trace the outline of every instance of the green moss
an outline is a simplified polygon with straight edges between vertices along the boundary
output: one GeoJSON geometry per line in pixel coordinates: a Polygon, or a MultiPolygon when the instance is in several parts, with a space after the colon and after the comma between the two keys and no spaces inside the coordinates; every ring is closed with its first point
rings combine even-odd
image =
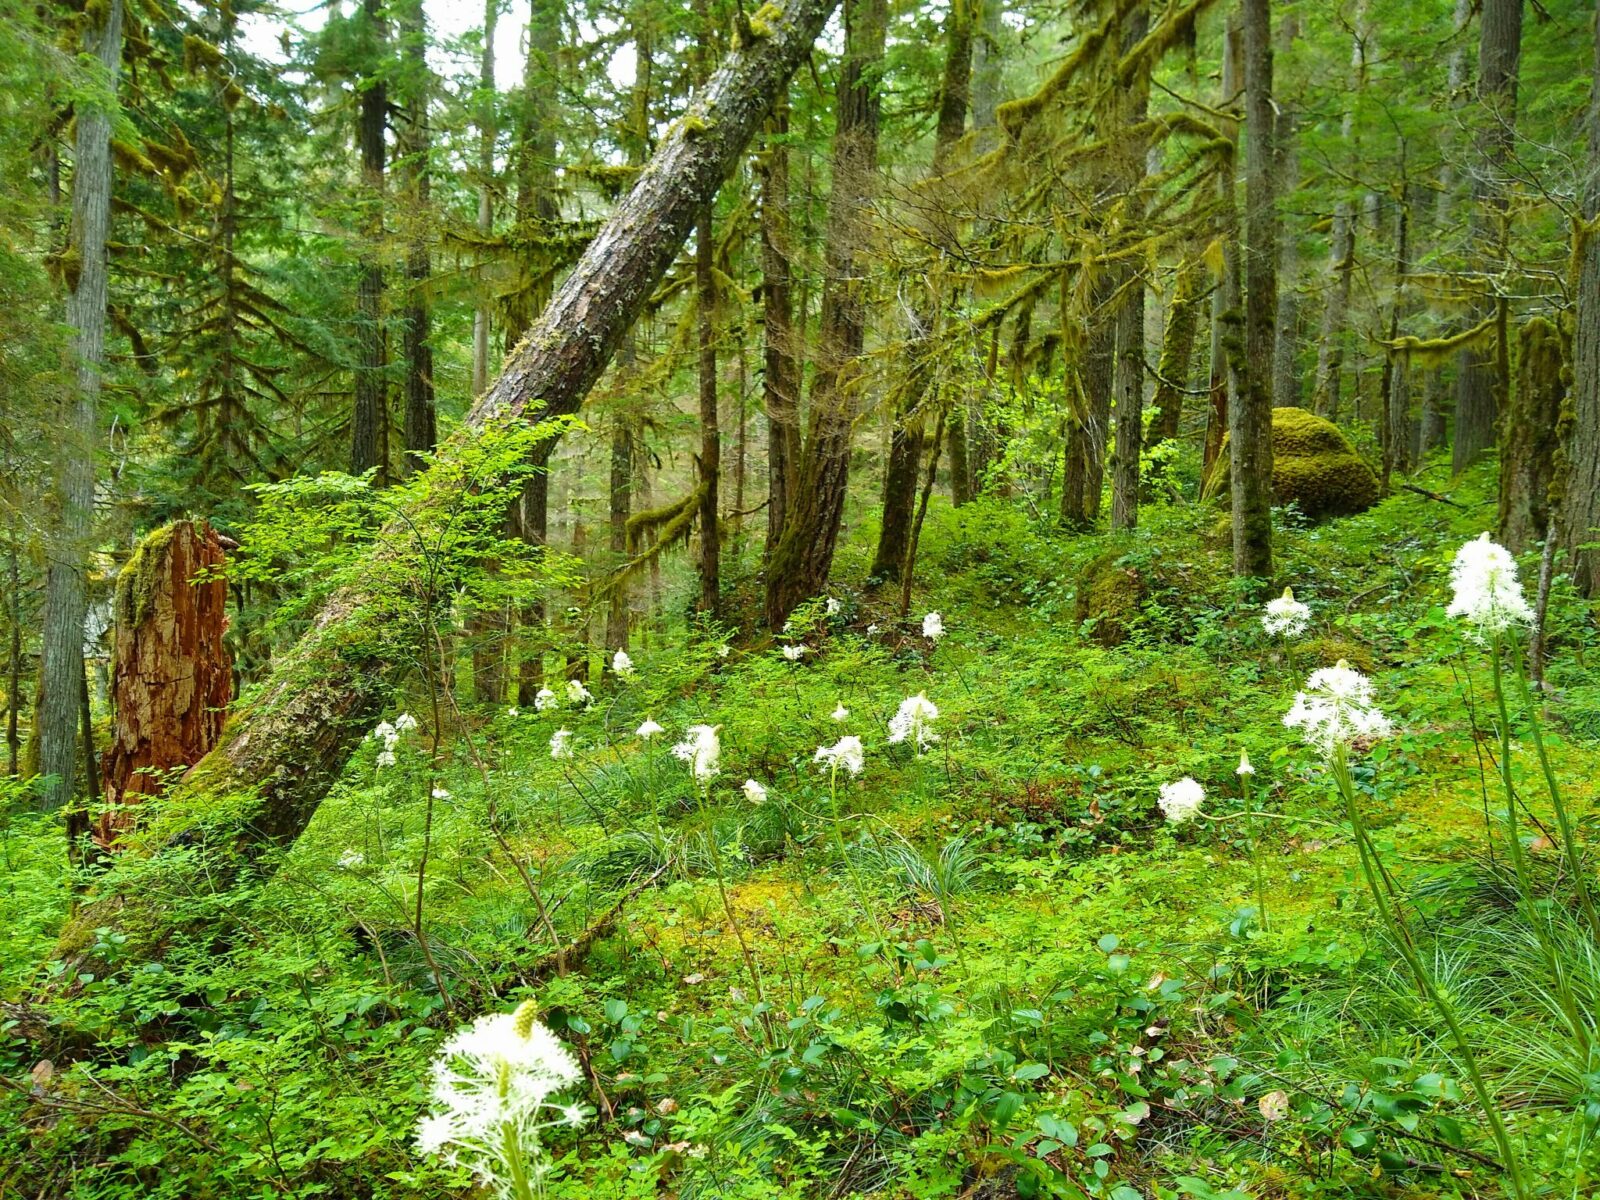
{"type": "MultiPolygon", "coordinates": [[[[1282,407],[1273,409],[1273,489],[1277,505],[1295,504],[1306,517],[1316,520],[1359,513],[1371,507],[1379,499],[1379,482],[1373,469],[1358,455],[1338,427],[1304,408],[1282,407]]],[[[1230,437],[1224,437],[1222,450],[1204,487],[1205,497],[1226,494],[1230,437]]]]}
{"type": "Polygon", "coordinates": [[[1368,675],[1376,671],[1378,664],[1371,649],[1362,644],[1335,637],[1319,637],[1306,640],[1295,649],[1296,660],[1300,666],[1307,670],[1333,666],[1342,661],[1368,675]]]}
{"type": "Polygon", "coordinates": [[[175,523],[155,530],[142,540],[118,575],[115,589],[117,622],[121,627],[134,628],[141,624],[150,613],[161,579],[166,553],[173,539],[177,527],[175,523]]]}
{"type": "Polygon", "coordinates": [[[1127,640],[1149,589],[1139,570],[1122,563],[1123,554],[1113,551],[1096,557],[1086,567],[1080,579],[1075,600],[1075,616],[1079,624],[1093,620],[1092,636],[1101,646],[1113,647],[1127,640]]]}

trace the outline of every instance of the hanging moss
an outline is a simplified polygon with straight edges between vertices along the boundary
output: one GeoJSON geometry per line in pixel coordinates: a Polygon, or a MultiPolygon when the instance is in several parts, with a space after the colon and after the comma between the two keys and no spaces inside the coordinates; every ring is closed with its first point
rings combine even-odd
{"type": "Polygon", "coordinates": [[[1566,394],[1570,348],[1561,330],[1544,317],[1534,317],[1525,324],[1518,337],[1518,365],[1514,388],[1500,416],[1499,440],[1501,465],[1498,512],[1499,539],[1514,552],[1520,552],[1545,536],[1551,503],[1559,499],[1560,483],[1559,459],[1562,409],[1566,394]]]}
{"type": "MultiPolygon", "coordinates": [[[[1303,408],[1279,407],[1272,413],[1274,497],[1277,505],[1295,504],[1304,515],[1314,520],[1359,513],[1371,507],[1380,496],[1377,474],[1357,453],[1336,425],[1303,408]]],[[[1211,498],[1225,493],[1228,479],[1229,437],[1224,436],[1222,449],[1205,484],[1203,495],[1211,498]]]]}
{"type": "Polygon", "coordinates": [[[173,523],[153,531],[142,540],[118,575],[115,587],[115,614],[118,627],[132,629],[141,625],[150,612],[156,595],[161,586],[161,573],[165,566],[166,554],[179,523],[173,523]]]}

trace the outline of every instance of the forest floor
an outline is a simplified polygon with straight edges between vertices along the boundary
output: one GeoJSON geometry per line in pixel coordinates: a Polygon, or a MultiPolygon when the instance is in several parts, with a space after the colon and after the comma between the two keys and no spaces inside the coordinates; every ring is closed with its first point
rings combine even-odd
{"type": "MultiPolygon", "coordinates": [[[[90,979],[53,1015],[96,1036],[97,1053],[1,1100],[0,1193],[170,1197],[469,1195],[467,1175],[416,1157],[411,1141],[440,1037],[467,1018],[535,996],[545,1023],[580,1050],[596,1115],[581,1131],[550,1134],[549,1196],[1237,1196],[1498,1194],[1497,1154],[1462,1082],[1462,1064],[1374,916],[1329,771],[1281,722],[1306,671],[1344,659],[1368,673],[1396,733],[1357,756],[1358,798],[1422,952],[1462,1013],[1531,1174],[1565,1197],[1592,1187],[1600,1078],[1574,1057],[1526,963],[1530,942],[1506,881],[1486,654],[1444,615],[1451,556],[1495,520],[1490,469],[1450,482],[1440,469],[1424,481],[1451,503],[1405,491],[1358,518],[1281,531],[1278,574],[1313,611],[1312,631],[1289,644],[1263,634],[1259,603],[1230,584],[1211,507],[1150,505],[1136,536],[1066,538],[997,503],[932,510],[918,569],[931,584],[902,623],[889,596],[842,588],[798,614],[787,637],[721,650],[720,634],[636,645],[634,678],[596,687],[594,704],[451,718],[441,773],[429,771],[426,728],[403,739],[396,767],[380,769],[370,740],[276,875],[225,895],[173,897],[236,917],[228,944],[174,944],[166,956],[90,979]],[[1077,580],[1106,553],[1140,588],[1113,630],[1079,619],[1077,580]],[[703,788],[669,748],[696,722],[719,727],[720,773],[703,788]],[[889,739],[897,706],[919,692],[939,708],[925,747],[889,739]],[[1207,791],[1200,820],[1163,822],[1158,788],[1189,775],[1207,791]],[[860,776],[813,761],[845,735],[865,744],[860,776]],[[600,927],[564,974],[552,970],[550,924],[566,944],[600,927]],[[558,729],[571,732],[573,756],[551,756],[558,729]],[[941,614],[943,637],[922,635],[926,611],[941,614]]],[[[14,815],[0,833],[4,990],[33,981],[66,912],[59,834],[50,818],[14,815]]],[[[1595,810],[1600,684],[1583,666],[1595,635],[1583,605],[1558,588],[1551,604],[1549,743],[1571,807],[1586,821],[1595,810]]],[[[858,527],[841,551],[836,577],[862,578],[873,530],[858,527]]],[[[0,1043],[6,1073],[19,1079],[36,1057],[19,1038],[0,1043]]],[[[1539,769],[1514,719],[1513,775],[1531,781],[1539,769]]],[[[1560,875],[1549,838],[1527,841],[1539,877],[1560,875]]],[[[1600,999],[1600,963],[1573,961],[1581,992],[1600,999]]],[[[428,711],[427,697],[406,695],[394,710],[428,711]]]]}

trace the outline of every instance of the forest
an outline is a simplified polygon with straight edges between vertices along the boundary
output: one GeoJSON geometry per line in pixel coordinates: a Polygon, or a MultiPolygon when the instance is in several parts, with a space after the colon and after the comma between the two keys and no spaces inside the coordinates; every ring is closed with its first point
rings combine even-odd
{"type": "Polygon", "coordinates": [[[1579,1200],[1600,1192],[1600,3],[1559,0],[0,0],[0,1200],[1429,1200],[1579,1200]]]}

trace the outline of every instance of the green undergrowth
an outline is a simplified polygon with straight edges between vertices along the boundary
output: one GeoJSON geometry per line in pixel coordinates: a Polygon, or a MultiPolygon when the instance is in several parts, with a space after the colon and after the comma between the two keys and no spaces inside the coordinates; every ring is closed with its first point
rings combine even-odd
{"type": "MultiPolygon", "coordinates": [[[[114,939],[96,948],[109,973],[58,988],[49,1016],[85,1041],[32,1090],[6,1093],[0,1192],[69,1186],[76,1197],[469,1196],[469,1178],[416,1156],[410,1144],[440,1040],[466,1018],[535,997],[546,1023],[581,1052],[594,1119],[555,1138],[549,1196],[1213,1197],[1498,1195],[1500,1174],[1451,1049],[1374,921],[1328,772],[1280,724],[1303,672],[1342,657],[1369,670],[1398,733],[1363,757],[1355,777],[1376,839],[1414,916],[1414,934],[1463,1010],[1530,1170],[1561,1197],[1592,1190],[1600,1081],[1554,1034],[1503,861],[1488,838],[1494,765],[1482,656],[1443,615],[1450,555],[1494,519],[1494,477],[1487,467],[1459,480],[1421,479],[1452,502],[1405,491],[1359,516],[1315,526],[1282,512],[1278,578],[1313,608],[1314,630],[1292,646],[1262,634],[1257,600],[1228,581],[1209,505],[1152,506],[1136,536],[1067,538],[1000,502],[931,509],[918,569],[936,584],[900,622],[891,596],[842,587],[798,613],[787,635],[728,644],[715,629],[634,648],[635,677],[589,682],[596,700],[545,711],[465,711],[415,691],[400,705],[420,720],[380,768],[381,740],[366,741],[296,847],[249,884],[210,896],[190,868],[143,875],[144,899],[215,917],[150,961],[121,960],[114,939]],[[1074,614],[1083,569],[1103,558],[1154,579],[1110,649],[1074,614]],[[719,726],[722,772],[703,790],[669,748],[695,722],[719,726]],[[1155,806],[1158,786],[1187,774],[1207,789],[1206,821],[1170,827],[1155,806]],[[927,752],[887,739],[897,704],[921,691],[940,708],[927,752]],[[847,733],[866,745],[861,776],[826,774],[812,756],[847,733]],[[1244,749],[1256,765],[1254,818],[1234,770],[1244,749]],[[552,758],[551,736],[569,730],[573,757],[552,758]],[[931,609],[948,632],[935,642],[920,631],[931,609]],[[767,789],[758,805],[740,790],[748,777],[767,789]]],[[[1587,675],[1594,623],[1559,583],[1552,599],[1549,719],[1555,759],[1585,826],[1594,807],[1600,692],[1587,675]]],[[[4,830],[7,989],[36,984],[68,897],[48,823],[14,817],[4,830]]],[[[1581,992],[1600,1001],[1600,971],[1574,930],[1572,972],[1581,992]]],[[[857,531],[835,574],[862,579],[871,531],[857,531]]],[[[37,1059],[13,1029],[4,1068],[20,1079],[37,1059]]],[[[1534,841],[1535,868],[1559,884],[1559,857],[1534,841]]],[[[1512,771],[1531,780],[1537,764],[1518,747],[1512,771]]]]}

